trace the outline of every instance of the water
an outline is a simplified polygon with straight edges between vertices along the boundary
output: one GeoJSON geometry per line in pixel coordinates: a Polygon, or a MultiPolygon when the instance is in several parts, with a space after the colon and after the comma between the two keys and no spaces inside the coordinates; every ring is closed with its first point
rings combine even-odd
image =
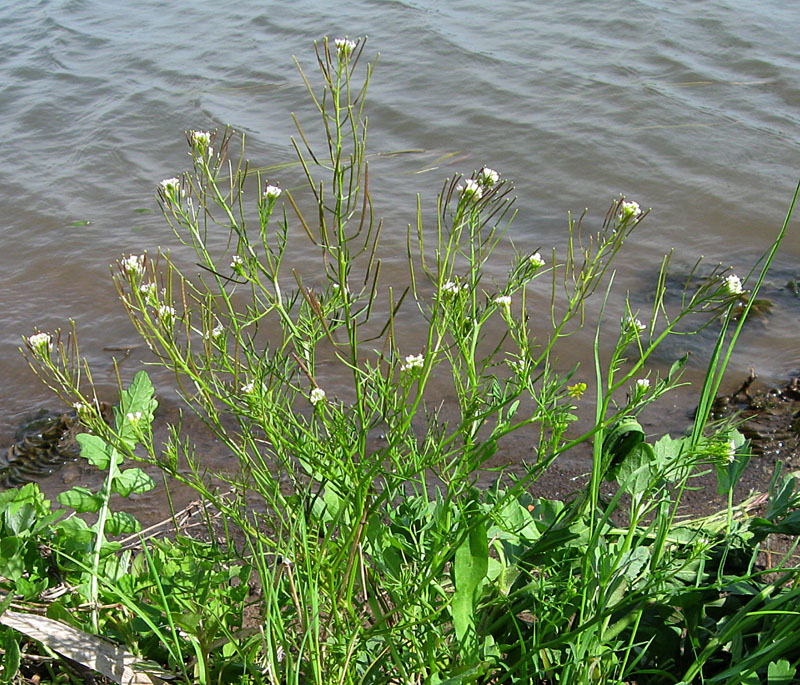
{"type": "MultiPolygon", "coordinates": [[[[3,380],[0,436],[9,436],[22,417],[54,399],[35,380],[17,351],[21,335],[65,326],[72,317],[100,388],[113,388],[112,348],[139,344],[110,286],[108,266],[122,254],[163,246],[184,257],[156,210],[155,183],[187,167],[185,129],[222,129],[226,124],[247,135],[248,156],[257,167],[292,162],[290,111],[310,126],[313,113],[291,55],[313,74],[312,42],[324,36],[370,36],[366,54],[381,53],[368,101],[372,152],[419,151],[373,158],[373,191],[388,247],[402,248],[383,265],[385,283],[406,282],[405,227],[413,218],[416,191],[430,208],[444,177],[489,165],[516,182],[519,213],[510,235],[522,251],[564,246],[567,212],[589,208],[589,218],[598,226],[611,198],[620,192],[654,210],[619,266],[620,293],[610,308],[618,314],[625,289],[641,307],[663,253],[675,247],[675,269],[686,270],[701,253],[743,273],[768,246],[784,217],[797,178],[800,57],[794,48],[800,5],[739,0],[604,3],[507,0],[490,5],[464,0],[445,3],[385,1],[264,3],[248,0],[223,9],[210,0],[181,3],[141,2],[120,11],[117,2],[77,1],[12,3],[0,10],[0,118],[5,167],[0,226],[0,374],[3,380]]],[[[753,366],[766,381],[782,379],[800,366],[796,334],[800,302],[781,287],[799,272],[800,237],[791,232],[769,283],[776,304],[768,323],[752,325],[735,360],[734,373],[753,366]]],[[[290,258],[301,270],[315,263],[305,244],[296,244],[290,258]]],[[[589,335],[578,338],[566,356],[587,359],[589,335]]],[[[269,175],[287,188],[298,184],[297,168],[269,175]]],[[[144,354],[138,347],[120,368],[130,378],[144,354]]],[[[167,389],[167,376],[155,373],[156,380],[167,389]]]]}

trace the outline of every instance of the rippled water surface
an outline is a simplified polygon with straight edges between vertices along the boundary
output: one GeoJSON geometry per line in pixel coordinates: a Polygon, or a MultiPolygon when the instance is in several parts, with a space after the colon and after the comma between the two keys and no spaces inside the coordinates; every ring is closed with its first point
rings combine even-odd
{"type": "MultiPolygon", "coordinates": [[[[180,260],[184,255],[159,215],[153,194],[156,183],[188,166],[184,130],[231,127],[246,134],[252,165],[266,167],[293,161],[291,111],[310,127],[314,115],[291,55],[313,74],[313,41],[324,36],[369,36],[367,54],[381,53],[369,97],[373,190],[377,210],[385,219],[385,283],[405,283],[405,226],[413,219],[415,192],[430,207],[444,177],[489,165],[516,183],[519,213],[509,235],[522,251],[564,246],[567,213],[589,208],[589,219],[598,226],[611,198],[621,192],[654,210],[620,263],[617,311],[626,288],[643,307],[662,254],[675,248],[674,269],[685,272],[701,253],[743,273],[768,246],[783,219],[799,172],[800,56],[795,48],[800,4],[746,0],[606,2],[502,1],[496,3],[379,1],[266,3],[254,2],[135,3],[120,11],[120,2],[12,2],[0,10],[0,106],[5,168],[0,206],[0,373],[3,379],[0,435],[7,436],[26,413],[53,401],[28,370],[17,350],[21,335],[61,327],[72,317],[99,384],[112,388],[112,348],[139,344],[110,283],[108,265],[124,253],[170,248],[180,260]]],[[[776,305],[767,323],[751,326],[735,363],[739,371],[753,365],[764,378],[778,380],[800,367],[796,334],[800,302],[783,286],[799,272],[800,237],[791,232],[767,286],[776,305]]],[[[291,260],[300,270],[317,268],[306,243],[291,246],[291,260]]],[[[269,173],[286,188],[300,183],[297,167],[269,173]]],[[[566,354],[585,359],[590,347],[586,335],[566,354]]],[[[137,350],[120,367],[129,377],[138,367],[137,350]]]]}

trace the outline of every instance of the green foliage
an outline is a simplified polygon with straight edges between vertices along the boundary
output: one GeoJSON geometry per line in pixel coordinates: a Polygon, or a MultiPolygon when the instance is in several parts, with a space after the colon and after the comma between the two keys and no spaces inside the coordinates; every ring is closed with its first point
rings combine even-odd
{"type": "Polygon", "coordinates": [[[228,158],[233,132],[188,132],[192,170],[162,182],[157,193],[164,215],[181,243],[194,251],[202,274],[184,274],[168,254],[122,258],[114,279],[127,314],[160,363],[174,372],[185,401],[235,459],[238,469],[212,475],[178,425],[164,446],[154,444],[151,429],[158,403],[144,371],[122,392],[109,429],[82,392],[83,365],[74,336],[34,335],[25,342],[30,363],[50,387],[73,403],[94,434],[81,436],[82,457],[107,475],[99,492],[78,486],[58,495],[59,504],[98,516],[91,524],[77,516],[56,521],[35,486],[1,496],[0,572],[27,598],[36,599],[55,577],[40,549],[44,540],[78,595],[53,601],[47,611],[64,622],[88,623],[76,603],[89,602],[91,630],[115,639],[184,682],[431,683],[778,682],[793,678],[799,657],[792,638],[798,627],[798,571],[787,556],[768,573],[758,566],[759,545],[770,535],[800,531],[795,476],[776,473],[763,517],[747,518],[745,506],[733,507],[733,492],[751,455],[748,443],[733,428],[709,423],[710,408],[735,341],[786,227],[744,301],[740,280],[720,267],[686,286],[675,309],[666,303],[668,257],[662,263],[651,308],[642,315],[626,301],[623,319],[609,323],[606,312],[615,260],[646,216],[635,203],[616,198],[595,233],[569,217],[565,254],[514,253],[504,281],[489,284],[486,267],[509,252],[503,237],[514,217],[512,184],[487,168],[445,180],[432,213],[419,206],[406,237],[410,284],[403,292],[380,285],[380,229],[369,193],[364,104],[374,65],[362,65],[363,41],[317,45],[320,86],[300,71],[321,121],[321,142],[298,125],[294,145],[308,189],[285,191],[259,177],[255,207],[245,207],[252,181],[245,160],[228,158]],[[223,515],[226,546],[181,537],[142,544],[136,554],[111,538],[140,530],[132,515],[111,510],[112,497],[144,492],[154,486],[144,469],[122,467],[131,459],[147,463],[200,494],[205,506],[223,515]],[[662,377],[651,368],[652,354],[671,335],[689,335],[719,325],[694,425],[687,436],[648,436],[637,417],[680,383],[684,355],[662,377]],[[531,497],[529,489],[560,457],[585,445],[592,449],[591,472],[580,494],[567,502],[531,497]],[[588,302],[598,291],[603,294],[591,370],[560,368],[557,349],[584,323],[588,302]],[[699,472],[714,469],[729,506],[722,514],[691,521],[681,517],[681,498],[699,472]],[[519,430],[529,437],[531,455],[514,478],[487,467],[519,430]],[[319,269],[286,277],[285,247],[303,235],[321,258],[319,269]],[[601,351],[600,329],[611,325],[617,342],[601,351]],[[580,434],[576,422],[593,404],[594,424],[580,434]],[[402,330],[411,318],[420,332],[409,342],[402,330]],[[548,298],[550,316],[528,316],[548,298]],[[244,608],[250,607],[252,626],[243,626],[244,608]]]}

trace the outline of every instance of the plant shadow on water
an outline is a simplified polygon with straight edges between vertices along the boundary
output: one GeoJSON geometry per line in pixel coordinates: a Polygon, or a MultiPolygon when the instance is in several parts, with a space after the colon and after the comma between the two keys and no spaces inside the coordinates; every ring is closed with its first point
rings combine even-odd
{"type": "MultiPolygon", "coordinates": [[[[365,64],[364,40],[325,40],[316,46],[318,80],[301,71],[324,134],[318,145],[299,123],[294,144],[308,188],[291,191],[259,176],[254,208],[246,206],[248,164],[231,154],[234,132],[188,131],[192,170],[160,182],[157,193],[165,217],[181,244],[193,250],[201,273],[191,276],[167,253],[125,256],[113,278],[129,318],[162,367],[173,372],[184,403],[230,456],[232,468],[211,472],[191,428],[172,425],[164,442],[153,437],[158,404],[150,378],[142,370],[120,391],[111,426],[102,421],[90,371],[78,351],[76,333],[32,333],[23,350],[36,374],[75,409],[88,431],[79,437],[82,458],[104,475],[96,489],[77,485],[57,496],[58,503],[92,519],[53,512],[34,484],[0,494],[2,610],[23,608],[121,644],[141,683],[161,676],[188,683],[663,683],[788,681],[794,678],[800,610],[794,547],[764,567],[762,549],[771,536],[800,533],[795,477],[776,471],[754,517],[752,499],[738,506],[735,494],[752,452],[734,417],[712,416],[724,371],[786,229],[791,212],[759,271],[743,282],[727,269],[714,268],[669,301],[669,260],[665,258],[649,303],[624,302],[622,315],[610,315],[614,260],[647,215],[635,201],[616,197],[599,227],[590,230],[587,217],[569,218],[566,251],[513,251],[505,278],[491,284],[485,274],[514,217],[511,182],[489,167],[445,180],[430,214],[420,204],[405,241],[411,285],[402,291],[381,285],[380,233],[369,191],[365,99],[374,64],[365,64]],[[699,335],[716,327],[690,428],[677,436],[644,429],[648,418],[683,383],[686,355],[673,359],[663,372],[653,371],[653,356],[670,337],[699,335]],[[152,469],[188,488],[201,499],[207,530],[202,538],[181,530],[129,543],[142,529],[135,517],[117,508],[122,498],[152,491],[152,469]],[[585,369],[592,383],[558,366],[558,350],[583,326],[589,300],[597,302],[594,354],[585,369]],[[680,505],[706,471],[724,504],[718,513],[687,519],[680,505]],[[314,273],[286,272],[285,245],[299,230],[321,260],[314,273]],[[588,455],[585,478],[573,495],[546,490],[548,474],[572,465],[573,454],[588,455]],[[524,459],[512,470],[495,461],[515,445],[526,444],[524,459]],[[402,329],[407,316],[421,320],[424,334],[409,342],[402,329]],[[540,313],[542,292],[549,296],[548,317],[530,315],[534,301],[540,313]],[[592,410],[591,421],[579,421],[579,407],[592,410]]],[[[0,634],[8,659],[0,675],[10,683],[21,667],[19,631],[6,629],[0,634]]]]}

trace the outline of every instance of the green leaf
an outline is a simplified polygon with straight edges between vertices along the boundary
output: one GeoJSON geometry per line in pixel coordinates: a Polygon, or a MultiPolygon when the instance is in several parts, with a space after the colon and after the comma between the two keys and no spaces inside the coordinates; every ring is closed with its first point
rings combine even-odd
{"type": "Polygon", "coordinates": [[[631,417],[622,417],[614,427],[608,432],[603,441],[603,454],[606,466],[605,480],[610,480],[616,477],[617,469],[640,442],[644,442],[644,432],[638,421],[631,417]]]}
{"type": "Polygon", "coordinates": [[[29,502],[24,502],[20,507],[15,509],[9,508],[5,513],[5,523],[9,530],[16,535],[22,534],[30,529],[33,525],[36,518],[36,513],[33,504],[29,502]]]}
{"type": "Polygon", "coordinates": [[[451,608],[454,627],[458,640],[463,641],[468,635],[472,640],[476,639],[474,613],[477,591],[488,571],[488,542],[484,518],[473,499],[463,513],[462,524],[470,528],[467,537],[455,551],[454,566],[455,591],[451,608]]]}
{"type": "Polygon", "coordinates": [[[23,574],[26,570],[24,556],[20,553],[20,549],[22,542],[20,538],[16,536],[11,536],[0,539],[0,575],[15,581],[22,577],[23,574]]]}
{"type": "Polygon", "coordinates": [[[86,544],[94,540],[94,534],[83,519],[79,517],[72,516],[57,523],[55,529],[64,539],[77,544],[86,544]]]}
{"type": "Polygon", "coordinates": [[[115,409],[115,418],[116,428],[121,440],[132,450],[138,444],[141,433],[152,424],[153,416],[158,404],[154,397],[154,388],[146,372],[140,371],[136,375],[127,390],[123,391],[120,398],[120,404],[115,409]],[[129,414],[138,417],[134,422],[128,419],[129,414]]]}
{"type": "Polygon", "coordinates": [[[100,437],[87,433],[81,433],[76,436],[76,439],[81,446],[81,457],[85,458],[92,465],[101,470],[107,470],[109,466],[112,455],[115,459],[117,465],[123,461],[122,455],[100,437]]]}
{"type": "Polygon", "coordinates": [[[134,212],[138,214],[144,214],[153,213],[154,210],[153,210],[149,208],[137,208],[133,210],[135,211],[134,212]]]}
{"type": "Polygon", "coordinates": [[[768,667],[768,681],[769,685],[790,685],[790,683],[796,682],[794,678],[797,669],[791,665],[787,659],[781,659],[776,662],[771,662],[768,667]]]}
{"type": "Polygon", "coordinates": [[[20,651],[16,631],[11,630],[7,630],[4,637],[3,646],[5,654],[3,660],[3,668],[0,683],[14,683],[20,664],[20,651]]]}
{"type": "Polygon", "coordinates": [[[111,536],[134,533],[141,531],[141,526],[134,516],[126,512],[121,512],[112,512],[106,520],[104,527],[104,532],[111,536]]]}
{"type": "Polygon", "coordinates": [[[687,362],[689,357],[688,353],[679,359],[672,364],[667,375],[667,381],[670,383],[677,379],[682,372],[683,368],[687,362]]]}
{"type": "Polygon", "coordinates": [[[153,479],[139,468],[127,469],[116,475],[112,483],[112,491],[117,493],[124,497],[128,497],[131,493],[140,494],[152,490],[155,486],[153,479]]]}
{"type": "Polygon", "coordinates": [[[651,555],[650,547],[638,546],[623,555],[622,564],[622,572],[629,582],[636,582],[642,572],[650,563],[651,555]]]}
{"type": "Polygon", "coordinates": [[[751,454],[749,446],[745,445],[746,439],[737,431],[733,431],[731,435],[736,449],[734,459],[730,464],[716,466],[716,471],[718,483],[718,493],[725,496],[737,483],[750,460],[751,454]]]}
{"type": "Polygon", "coordinates": [[[69,490],[61,493],[57,495],[57,500],[63,505],[75,509],[78,513],[95,512],[99,510],[103,504],[103,500],[101,496],[84,487],[76,486],[69,490]]]}
{"type": "Polygon", "coordinates": [[[88,220],[77,220],[72,222],[68,225],[71,227],[81,227],[90,225],[92,223],[88,220]]]}
{"type": "Polygon", "coordinates": [[[652,468],[656,460],[653,448],[644,441],[634,446],[619,466],[616,475],[616,482],[624,491],[632,495],[644,493],[648,488],[652,478],[652,468]]]}

